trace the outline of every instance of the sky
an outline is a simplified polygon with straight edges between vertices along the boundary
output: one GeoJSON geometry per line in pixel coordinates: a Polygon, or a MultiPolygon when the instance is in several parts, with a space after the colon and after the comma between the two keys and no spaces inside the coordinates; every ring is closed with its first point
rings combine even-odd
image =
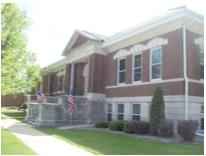
{"type": "Polygon", "coordinates": [[[135,26],[156,16],[163,15],[168,11],[166,10],[173,8],[181,6],[186,6],[190,9],[199,13],[205,14],[205,7],[204,0],[100,0],[32,0],[17,0],[16,2],[29,18],[31,24],[29,28],[27,29],[26,34],[28,41],[28,47],[31,51],[36,53],[37,57],[37,61],[42,68],[62,58],[62,52],[69,40],[75,30],[84,30],[95,33],[107,36],[113,35],[115,33],[135,26]]]}

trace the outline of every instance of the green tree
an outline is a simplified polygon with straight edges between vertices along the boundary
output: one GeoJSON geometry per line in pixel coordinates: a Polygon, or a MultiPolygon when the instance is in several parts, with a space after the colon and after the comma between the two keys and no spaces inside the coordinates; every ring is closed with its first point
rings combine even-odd
{"type": "Polygon", "coordinates": [[[161,121],[162,123],[165,119],[165,107],[163,94],[162,90],[158,87],[155,91],[152,99],[152,102],[150,110],[150,119],[151,129],[151,133],[154,135],[158,135],[158,132],[160,127],[161,121]]]}
{"type": "MultiPolygon", "coordinates": [[[[1,74],[2,80],[1,91],[3,95],[10,94],[25,93],[32,89],[37,82],[32,81],[28,79],[28,73],[33,76],[34,75],[30,73],[31,69],[31,66],[33,66],[32,61],[30,61],[30,54],[27,48],[27,41],[25,35],[25,30],[28,26],[29,24],[28,19],[23,12],[19,9],[17,5],[13,3],[6,3],[1,5],[1,17],[2,21],[1,40],[1,50],[2,48],[1,55],[2,62],[1,67],[1,74]],[[34,83],[31,85],[31,81],[34,83]]],[[[40,69],[35,67],[35,68],[36,72],[40,69]]],[[[31,79],[33,79],[32,76],[31,79]]]]}

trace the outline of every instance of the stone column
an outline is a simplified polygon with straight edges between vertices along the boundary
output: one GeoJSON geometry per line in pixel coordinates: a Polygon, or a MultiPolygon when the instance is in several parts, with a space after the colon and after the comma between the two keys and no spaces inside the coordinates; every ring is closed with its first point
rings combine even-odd
{"type": "Polygon", "coordinates": [[[71,65],[70,80],[70,94],[71,92],[74,88],[74,69],[75,67],[73,63],[71,65]]]}

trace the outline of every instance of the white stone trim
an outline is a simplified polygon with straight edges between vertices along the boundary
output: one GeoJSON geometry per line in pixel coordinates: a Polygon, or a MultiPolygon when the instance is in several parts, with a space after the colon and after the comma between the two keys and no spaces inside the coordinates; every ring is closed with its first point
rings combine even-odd
{"type": "Polygon", "coordinates": [[[141,55],[142,51],[146,50],[146,49],[145,45],[141,44],[139,44],[132,46],[130,49],[130,50],[132,54],[136,54],[140,53],[141,55]]]}
{"type": "Polygon", "coordinates": [[[167,45],[168,43],[168,39],[161,38],[157,37],[159,38],[155,38],[149,41],[146,46],[147,49],[151,49],[157,47],[164,46],[162,45],[167,45]]]}
{"type": "Polygon", "coordinates": [[[105,94],[97,93],[90,93],[92,92],[88,93],[85,95],[88,99],[93,100],[97,101],[95,100],[99,101],[98,100],[102,101],[100,100],[105,100],[106,96],[105,94]]]}
{"type": "Polygon", "coordinates": [[[127,87],[137,86],[144,85],[157,84],[162,83],[175,82],[184,81],[184,78],[176,78],[172,79],[162,80],[157,81],[143,82],[138,83],[126,84],[110,86],[106,86],[106,89],[114,88],[127,87]]]}
{"type": "Polygon", "coordinates": [[[123,58],[130,54],[130,51],[125,49],[120,49],[113,57],[114,60],[118,58],[123,58]]]}
{"type": "MultiPolygon", "coordinates": [[[[123,102],[128,103],[126,102],[133,103],[134,103],[138,101],[139,102],[148,103],[146,102],[151,102],[152,98],[152,96],[137,96],[135,97],[107,97],[106,99],[108,103],[116,103],[123,102]]],[[[175,101],[184,102],[184,95],[167,95],[169,96],[164,96],[165,101],[171,101],[169,102],[175,101]]],[[[194,99],[192,100],[201,100],[201,98],[199,97],[192,97],[192,96],[190,97],[194,99]]]]}
{"type": "Polygon", "coordinates": [[[204,49],[204,37],[198,37],[200,38],[196,38],[194,41],[194,43],[200,47],[202,49],[204,49]]]}
{"type": "Polygon", "coordinates": [[[192,79],[188,79],[188,82],[196,83],[200,84],[204,84],[204,80],[202,79],[198,80],[192,79]]]}
{"type": "Polygon", "coordinates": [[[114,60],[118,58],[125,57],[131,54],[136,54],[141,53],[139,54],[143,53],[141,52],[145,50],[154,48],[159,47],[165,45],[169,44],[168,43],[168,39],[157,37],[158,38],[154,38],[148,41],[146,45],[142,44],[138,44],[131,47],[130,50],[125,49],[121,49],[115,54],[113,58],[114,60]]]}

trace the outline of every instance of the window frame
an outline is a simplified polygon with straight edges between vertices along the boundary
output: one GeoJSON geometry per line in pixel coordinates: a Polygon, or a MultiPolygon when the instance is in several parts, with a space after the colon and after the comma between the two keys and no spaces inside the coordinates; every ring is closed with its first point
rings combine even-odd
{"type": "Polygon", "coordinates": [[[117,84],[119,85],[124,84],[122,85],[126,84],[126,75],[127,71],[126,66],[126,57],[120,57],[122,58],[118,58],[117,61],[117,84]],[[123,82],[119,82],[120,78],[119,77],[120,72],[125,72],[125,81],[123,82]],[[125,60],[125,69],[120,71],[120,62],[121,60],[125,60]]]}
{"type": "Polygon", "coordinates": [[[123,116],[122,120],[124,120],[125,116],[124,114],[125,112],[125,104],[121,103],[117,104],[117,120],[118,120],[122,121],[119,119],[119,115],[122,115],[123,116]],[[119,105],[123,105],[123,111],[124,112],[120,113],[118,107],[119,105]]]}
{"type": "Polygon", "coordinates": [[[140,52],[136,53],[134,53],[133,56],[132,63],[133,61],[132,66],[132,82],[134,83],[138,83],[142,82],[143,68],[143,60],[142,53],[140,52]],[[135,74],[135,70],[137,69],[141,69],[141,70],[140,74],[141,72],[140,79],[140,80],[135,81],[135,76],[134,78],[135,74]],[[137,56],[140,55],[141,59],[140,60],[141,62],[140,67],[135,67],[135,57],[137,56]]]}
{"type": "Polygon", "coordinates": [[[158,47],[154,47],[150,49],[150,81],[157,81],[162,80],[162,62],[163,64],[162,55],[162,46],[156,46],[158,47]],[[160,49],[160,63],[157,63],[153,64],[152,61],[152,55],[154,50],[158,50],[156,49],[160,49]],[[155,65],[160,65],[160,78],[152,78],[152,67],[155,65]]]}
{"type": "Polygon", "coordinates": [[[131,120],[134,121],[141,121],[141,104],[137,103],[133,103],[132,106],[132,111],[131,120]],[[134,105],[139,105],[140,110],[139,114],[135,113],[134,112],[134,105]],[[138,116],[139,118],[139,120],[134,120],[133,116],[138,116]]]}

